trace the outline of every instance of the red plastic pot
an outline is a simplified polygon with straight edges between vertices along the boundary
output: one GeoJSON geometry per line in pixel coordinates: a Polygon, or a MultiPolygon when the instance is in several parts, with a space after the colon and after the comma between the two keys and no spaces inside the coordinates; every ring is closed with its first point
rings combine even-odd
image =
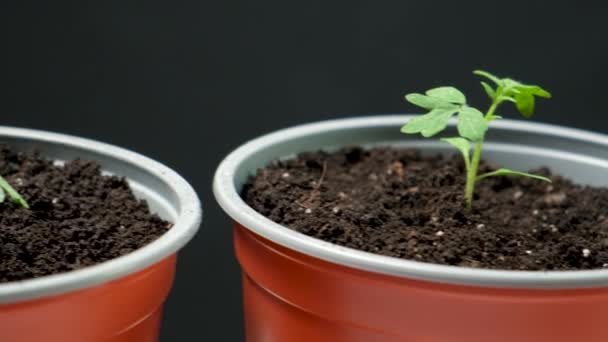
{"type": "MultiPolygon", "coordinates": [[[[608,341],[608,331],[603,320],[608,314],[608,270],[545,272],[488,270],[430,264],[381,256],[334,245],[300,234],[267,219],[245,204],[238,193],[249,174],[272,160],[290,156],[298,152],[356,144],[401,144],[434,151],[444,150],[444,145],[399,134],[399,127],[408,120],[404,115],[338,120],[306,125],[276,132],[251,141],[231,153],[218,168],[214,184],[214,192],[219,203],[236,222],[234,233],[236,255],[242,267],[247,342],[301,341],[330,342],[537,342],[608,341]]],[[[493,125],[485,151],[486,158],[522,169],[545,165],[580,182],[596,185],[608,185],[608,138],[597,134],[547,125],[504,120],[493,125]]]]}
{"type": "Polygon", "coordinates": [[[195,192],[183,178],[162,164],[130,151],[94,141],[64,135],[32,130],[0,127],[0,139],[16,149],[36,148],[46,157],[59,161],[79,158],[99,161],[104,171],[126,177],[137,195],[147,201],[151,208],[161,216],[174,223],[173,227],[159,239],[132,253],[97,265],[70,272],[21,281],[0,284],[0,342],[157,342],[163,307],[172,286],[176,262],[176,252],[190,240],[198,229],[202,216],[199,201],[195,192]]]}

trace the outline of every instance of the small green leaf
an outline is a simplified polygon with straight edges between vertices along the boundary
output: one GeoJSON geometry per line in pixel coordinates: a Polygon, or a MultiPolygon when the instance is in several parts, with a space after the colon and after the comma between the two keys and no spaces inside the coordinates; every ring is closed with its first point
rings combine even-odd
{"type": "MultiPolygon", "coordinates": [[[[503,87],[507,93],[508,92],[511,91],[516,88],[522,85],[521,83],[512,79],[508,78],[504,78],[503,80],[502,78],[503,87]]],[[[519,90],[515,90],[516,93],[519,93],[519,90]]]]}
{"type": "Polygon", "coordinates": [[[502,80],[488,72],[481,70],[476,70],[472,72],[477,75],[482,76],[490,80],[499,86],[502,85],[502,80]]]}
{"type": "Polygon", "coordinates": [[[4,190],[0,189],[0,203],[4,202],[5,198],[6,198],[6,194],[4,190]]]}
{"type": "Polygon", "coordinates": [[[501,176],[516,176],[527,177],[548,182],[552,181],[548,178],[538,175],[522,172],[512,170],[503,168],[497,170],[479,175],[477,178],[478,181],[488,177],[501,176]]]}
{"type": "Polygon", "coordinates": [[[443,138],[440,140],[450,144],[458,149],[461,153],[465,161],[465,163],[467,170],[469,169],[470,165],[470,156],[469,158],[470,153],[471,145],[469,141],[463,138],[459,137],[455,137],[451,138],[443,138]]]}
{"type": "Polygon", "coordinates": [[[521,91],[532,95],[544,98],[551,98],[551,94],[547,91],[538,86],[534,85],[521,85],[517,88],[521,91]]]}
{"type": "Polygon", "coordinates": [[[417,93],[406,94],[405,98],[407,101],[417,106],[427,109],[432,109],[450,104],[442,99],[435,98],[421,94],[417,93]]]}
{"type": "Polygon", "coordinates": [[[524,117],[529,118],[534,114],[535,104],[535,100],[534,96],[528,93],[522,93],[514,96],[516,101],[515,104],[517,109],[524,117]]]}
{"type": "Polygon", "coordinates": [[[438,98],[451,103],[462,104],[466,104],[466,98],[464,94],[456,88],[448,86],[439,87],[426,91],[427,95],[434,98],[438,98]]]}
{"type": "Polygon", "coordinates": [[[458,109],[455,107],[450,108],[437,108],[426,114],[412,118],[401,128],[401,132],[409,134],[420,133],[425,137],[431,137],[445,129],[449,120],[458,109]]]}
{"type": "Polygon", "coordinates": [[[493,100],[495,96],[495,90],[487,83],[483,81],[481,81],[481,84],[489,98],[493,100]]]}
{"type": "Polygon", "coordinates": [[[533,86],[536,88],[533,92],[533,95],[544,98],[548,98],[547,99],[552,97],[551,93],[538,86],[533,86]]]}
{"type": "Polygon", "coordinates": [[[458,131],[461,136],[475,142],[482,141],[488,128],[488,125],[485,119],[483,114],[478,110],[474,108],[464,106],[466,107],[461,108],[458,115],[458,126],[457,124],[458,131]]]}
{"type": "Polygon", "coordinates": [[[29,208],[29,206],[27,202],[22,197],[4,178],[0,176],[0,187],[3,191],[2,192],[7,194],[10,199],[15,203],[19,204],[25,208],[29,208]]]}
{"type": "Polygon", "coordinates": [[[521,91],[516,87],[514,88],[510,88],[508,92],[510,96],[511,95],[516,95],[521,93],[521,91]]]}

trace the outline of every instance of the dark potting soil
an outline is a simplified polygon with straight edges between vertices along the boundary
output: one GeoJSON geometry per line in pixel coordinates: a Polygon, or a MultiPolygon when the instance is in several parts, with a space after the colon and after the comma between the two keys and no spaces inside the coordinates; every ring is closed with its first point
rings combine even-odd
{"type": "Polygon", "coordinates": [[[0,283],[38,277],[77,269],[112,259],[131,252],[153,241],[170,229],[171,224],[150,213],[146,202],[136,199],[124,178],[101,175],[99,165],[91,161],[75,160],[59,166],[35,153],[15,153],[6,146],[0,146],[0,173],[29,203],[31,209],[25,209],[11,202],[8,197],[0,206],[0,283]]]}
{"type": "MultiPolygon", "coordinates": [[[[298,232],[336,244],[378,254],[433,263],[480,268],[520,270],[566,270],[608,268],[608,189],[576,185],[544,168],[534,171],[552,179],[552,184],[527,178],[503,177],[488,178],[478,183],[474,208],[469,212],[463,206],[464,166],[459,155],[423,156],[416,150],[389,148],[375,148],[370,150],[347,148],[334,153],[317,152],[300,154],[296,159],[280,161],[258,171],[244,188],[242,194],[246,202],[263,215],[298,232]]],[[[480,171],[485,172],[496,168],[483,161],[480,171]]]]}

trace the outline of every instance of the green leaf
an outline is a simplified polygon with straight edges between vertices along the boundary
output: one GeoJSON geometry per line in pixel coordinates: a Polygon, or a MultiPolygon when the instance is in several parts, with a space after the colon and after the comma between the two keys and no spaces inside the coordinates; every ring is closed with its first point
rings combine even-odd
{"type": "Polygon", "coordinates": [[[534,96],[528,93],[522,93],[514,96],[516,101],[515,104],[517,109],[524,117],[529,118],[534,114],[535,104],[535,100],[534,96]]]}
{"type": "Polygon", "coordinates": [[[458,126],[457,124],[458,131],[461,136],[475,142],[482,141],[488,128],[488,125],[485,119],[483,114],[478,110],[474,108],[464,106],[466,107],[461,108],[458,115],[458,126]]]}
{"type": "Polygon", "coordinates": [[[432,109],[450,104],[442,99],[435,98],[421,94],[417,93],[406,94],[405,98],[407,101],[417,106],[427,109],[432,109]]]}
{"type": "Polygon", "coordinates": [[[450,118],[457,112],[458,108],[454,107],[450,108],[437,108],[426,114],[411,119],[401,128],[401,132],[409,134],[420,133],[425,137],[431,137],[445,129],[450,118]]]}
{"type": "Polygon", "coordinates": [[[544,98],[551,98],[551,94],[547,91],[538,86],[534,85],[523,85],[523,84],[519,86],[518,87],[519,90],[525,93],[528,93],[532,95],[544,98]]]}
{"type": "Polygon", "coordinates": [[[493,100],[495,96],[495,91],[488,83],[481,81],[481,84],[489,98],[493,100]]]}
{"type": "Polygon", "coordinates": [[[533,92],[533,95],[544,98],[548,98],[547,99],[552,97],[551,93],[542,88],[538,86],[534,86],[535,88],[533,92]]]}
{"type": "Polygon", "coordinates": [[[470,153],[471,145],[469,141],[463,138],[459,137],[455,137],[451,138],[443,138],[440,140],[450,144],[458,149],[461,153],[465,161],[465,163],[467,170],[469,169],[470,165],[470,156],[469,158],[470,153]]]}
{"type": "Polygon", "coordinates": [[[522,85],[521,83],[512,79],[508,78],[503,78],[502,81],[503,87],[507,92],[512,91],[515,89],[514,93],[519,93],[520,91],[516,89],[518,87],[522,85]]]}
{"type": "Polygon", "coordinates": [[[21,196],[4,178],[0,176],[0,187],[8,196],[13,202],[19,204],[25,208],[29,208],[29,206],[27,202],[21,196]]]}
{"type": "Polygon", "coordinates": [[[6,195],[4,190],[0,189],[0,203],[4,202],[6,195]]]}
{"type": "Polygon", "coordinates": [[[499,86],[502,85],[502,80],[488,72],[481,70],[476,70],[472,72],[477,75],[482,76],[490,80],[499,86]]]}
{"type": "Polygon", "coordinates": [[[552,181],[548,178],[538,175],[522,172],[512,170],[503,168],[497,170],[479,175],[476,179],[481,180],[485,178],[497,176],[516,176],[527,177],[543,181],[550,182],[552,181]]]}
{"type": "Polygon", "coordinates": [[[438,98],[451,103],[462,104],[466,104],[466,98],[464,94],[456,88],[448,86],[439,87],[426,91],[427,95],[434,98],[438,98]]]}

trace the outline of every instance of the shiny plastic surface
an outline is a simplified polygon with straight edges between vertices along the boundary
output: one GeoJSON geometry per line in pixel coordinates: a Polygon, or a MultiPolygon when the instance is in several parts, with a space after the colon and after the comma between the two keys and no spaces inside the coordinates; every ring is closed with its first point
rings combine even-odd
{"type": "Polygon", "coordinates": [[[157,342],[163,305],[172,285],[175,271],[176,256],[173,255],[141,271],[107,283],[61,295],[34,300],[0,305],[0,342],[157,342]]]}
{"type": "Polygon", "coordinates": [[[481,287],[414,280],[355,269],[318,259],[278,245],[237,224],[235,228],[235,249],[244,274],[243,279],[247,342],[505,342],[608,342],[605,320],[608,315],[608,288],[578,289],[528,289],[481,287]]]}

